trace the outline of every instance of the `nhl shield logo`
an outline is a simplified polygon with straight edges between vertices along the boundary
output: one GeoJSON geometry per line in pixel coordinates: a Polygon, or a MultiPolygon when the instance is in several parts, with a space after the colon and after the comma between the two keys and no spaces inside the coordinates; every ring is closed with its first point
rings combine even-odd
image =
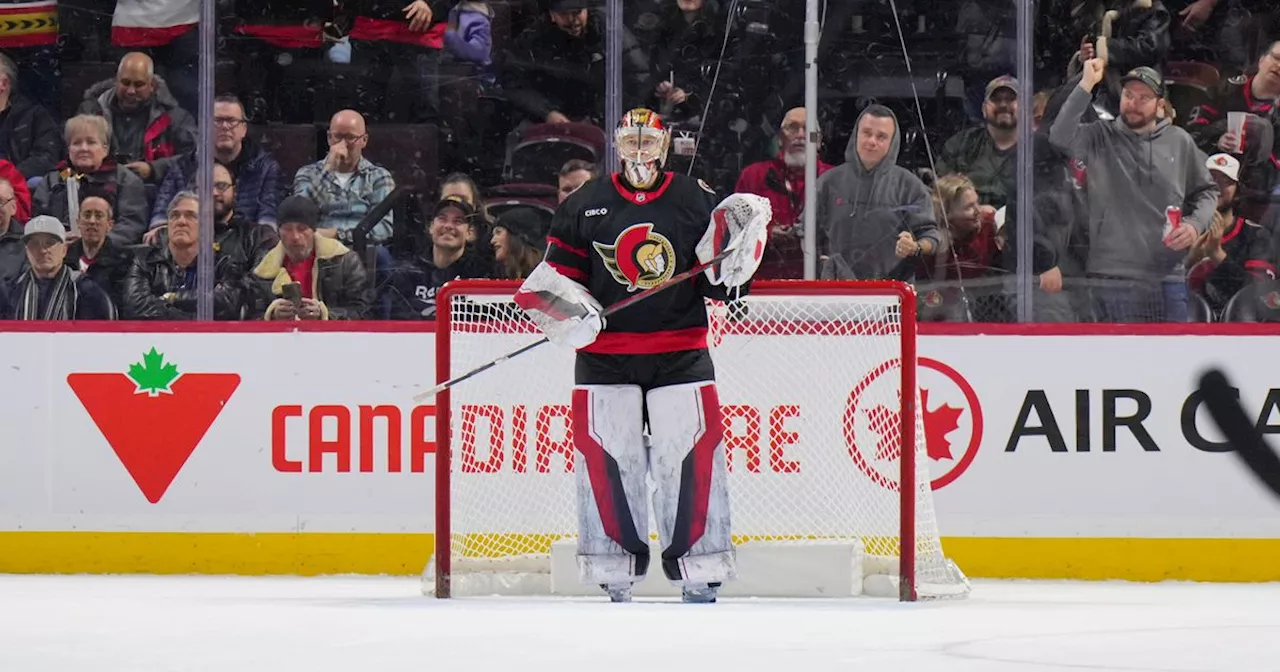
{"type": "Polygon", "coordinates": [[[674,273],[676,259],[673,246],[667,238],[654,232],[652,223],[643,223],[630,226],[617,237],[613,245],[594,243],[594,247],[614,279],[632,292],[641,289],[649,289],[670,279],[674,273]]]}

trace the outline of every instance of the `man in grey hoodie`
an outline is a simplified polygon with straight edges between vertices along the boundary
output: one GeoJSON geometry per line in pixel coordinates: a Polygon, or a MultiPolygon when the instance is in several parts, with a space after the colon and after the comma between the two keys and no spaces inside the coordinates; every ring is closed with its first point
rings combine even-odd
{"type": "Polygon", "coordinates": [[[934,254],[940,249],[940,236],[934,220],[930,193],[918,177],[897,165],[901,135],[898,122],[892,111],[881,105],[872,104],[861,113],[845,153],[846,163],[828,171],[817,182],[817,205],[818,247],[824,265],[834,264],[837,278],[913,280],[917,256],[934,254]]]}
{"type": "Polygon", "coordinates": [[[1218,189],[1205,167],[1206,158],[1189,134],[1156,114],[1165,88],[1157,71],[1141,66],[1124,75],[1119,115],[1115,120],[1081,124],[1081,116],[1090,105],[1092,91],[1104,77],[1105,61],[1093,58],[1085,63],[1081,80],[1068,97],[1049,134],[1050,142],[1060,150],[1084,161],[1087,171],[1088,215],[1086,274],[1100,280],[1093,289],[1093,307],[1097,320],[1111,322],[1186,321],[1188,314],[1184,264],[1186,251],[1209,226],[1216,208],[1218,189]],[[1166,207],[1181,207],[1181,224],[1166,232],[1166,207]]]}

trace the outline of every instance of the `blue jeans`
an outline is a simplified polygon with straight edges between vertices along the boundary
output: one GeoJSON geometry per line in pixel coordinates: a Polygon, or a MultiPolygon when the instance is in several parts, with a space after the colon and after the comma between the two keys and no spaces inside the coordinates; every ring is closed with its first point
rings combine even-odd
{"type": "Polygon", "coordinates": [[[1187,322],[1189,317],[1187,287],[1184,281],[1165,281],[1157,282],[1103,278],[1092,278],[1093,284],[1090,290],[1095,321],[1113,323],[1187,322]]]}

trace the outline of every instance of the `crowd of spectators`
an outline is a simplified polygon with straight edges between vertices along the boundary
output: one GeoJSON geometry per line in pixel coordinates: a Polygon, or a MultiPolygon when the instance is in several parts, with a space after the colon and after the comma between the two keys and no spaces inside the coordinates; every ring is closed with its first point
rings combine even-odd
{"type": "MultiPolygon", "coordinates": [[[[217,320],[430,319],[439,287],[455,278],[521,278],[539,262],[555,206],[583,183],[611,171],[615,159],[604,155],[606,73],[605,16],[597,0],[292,0],[218,3],[218,53],[213,148],[197,142],[199,0],[0,0],[0,319],[193,319],[198,292],[212,292],[217,320]],[[196,179],[201,163],[212,166],[215,287],[197,287],[195,258],[200,247],[196,179]]],[[[774,216],[759,278],[802,278],[805,191],[814,188],[821,278],[903,280],[917,284],[923,320],[1008,321],[1016,314],[1013,276],[1021,262],[1036,276],[1036,319],[1064,321],[1156,322],[1280,320],[1280,162],[1274,142],[1280,123],[1280,7],[1263,0],[1062,0],[1040,3],[1034,42],[1036,100],[1019,101],[1012,1],[829,3],[820,49],[819,180],[806,185],[800,0],[638,0],[625,3],[619,65],[623,109],[643,105],[660,111],[674,134],[669,169],[693,172],[725,193],[735,190],[769,197],[774,216]],[[1017,259],[1018,153],[1034,157],[1030,259],[1017,259]],[[937,65],[937,90],[904,88],[902,43],[918,71],[937,65]],[[1019,147],[1019,123],[1033,123],[1033,147],[1019,147]]]]}

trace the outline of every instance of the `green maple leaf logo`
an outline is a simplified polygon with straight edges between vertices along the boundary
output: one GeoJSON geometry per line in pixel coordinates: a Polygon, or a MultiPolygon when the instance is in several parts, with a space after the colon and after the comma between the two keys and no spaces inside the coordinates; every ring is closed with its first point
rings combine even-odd
{"type": "Polygon", "coordinates": [[[173,363],[165,363],[162,355],[153,346],[150,351],[144,354],[141,362],[132,364],[129,369],[128,377],[136,384],[135,394],[147,393],[150,397],[155,397],[161,394],[172,394],[171,386],[181,374],[173,363]]]}

